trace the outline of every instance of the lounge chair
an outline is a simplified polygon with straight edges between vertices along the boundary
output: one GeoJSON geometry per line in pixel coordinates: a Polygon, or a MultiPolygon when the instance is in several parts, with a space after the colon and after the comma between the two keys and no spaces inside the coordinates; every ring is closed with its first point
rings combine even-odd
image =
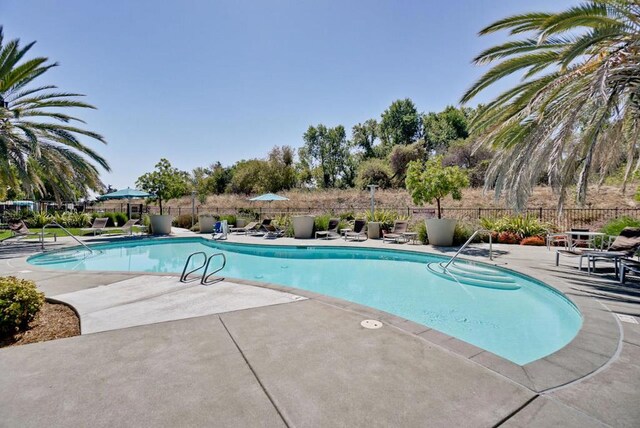
{"type": "Polygon", "coordinates": [[[326,231],[315,231],[315,239],[322,239],[339,238],[340,236],[338,228],[340,223],[340,219],[336,218],[329,219],[328,228],[326,231]]]}
{"type": "Polygon", "coordinates": [[[121,228],[121,230],[128,233],[128,235],[133,235],[133,226],[137,225],[138,222],[139,224],[139,219],[129,219],[121,228]]]}
{"type": "Polygon", "coordinates": [[[579,257],[579,268],[582,269],[583,258],[587,258],[588,264],[588,272],[591,273],[591,269],[595,269],[595,261],[600,260],[614,261],[615,269],[618,274],[618,264],[621,259],[631,256],[637,252],[640,247],[640,228],[631,227],[627,227],[622,230],[620,234],[605,251],[583,248],[572,248],[568,250],[556,250],[556,266],[559,266],[559,259],[560,255],[572,257],[579,257]]]}
{"type": "Polygon", "coordinates": [[[367,222],[364,220],[355,220],[354,226],[352,231],[345,232],[344,239],[347,240],[355,240],[360,241],[360,238],[364,238],[365,241],[368,237],[367,230],[367,222]]]}
{"type": "Polygon", "coordinates": [[[406,221],[395,221],[393,229],[390,233],[385,234],[383,237],[383,242],[387,241],[399,243],[407,242],[407,237],[403,234],[407,232],[408,224],[406,221]]]}
{"type": "Polygon", "coordinates": [[[262,229],[265,233],[264,238],[269,239],[273,239],[284,236],[284,230],[279,228],[276,226],[272,224],[267,224],[269,225],[262,225],[261,227],[262,229]]]}
{"type": "Polygon", "coordinates": [[[90,228],[82,228],[81,231],[84,232],[93,232],[93,235],[100,234],[106,230],[106,226],[109,219],[107,218],[95,218],[90,228]]]}
{"type": "Polygon", "coordinates": [[[243,227],[236,227],[230,228],[230,232],[233,233],[239,233],[246,234],[250,231],[254,230],[259,226],[259,222],[251,222],[249,223],[243,227]]]}
{"type": "Polygon", "coordinates": [[[640,262],[635,260],[629,259],[621,259],[619,263],[619,280],[620,284],[625,284],[626,280],[627,272],[632,272],[636,274],[640,274],[640,262]]]}
{"type": "Polygon", "coordinates": [[[0,241],[3,245],[7,242],[17,242],[21,241],[30,237],[37,237],[40,242],[44,242],[44,237],[49,236],[53,237],[55,242],[57,239],[57,235],[52,232],[30,232],[27,226],[22,219],[17,221],[9,221],[9,229],[12,235],[8,237],[1,240],[0,241]]]}

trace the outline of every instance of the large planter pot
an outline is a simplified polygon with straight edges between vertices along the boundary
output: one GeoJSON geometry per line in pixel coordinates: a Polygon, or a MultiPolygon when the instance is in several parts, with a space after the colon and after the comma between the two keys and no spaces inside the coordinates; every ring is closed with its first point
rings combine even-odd
{"type": "Polygon", "coordinates": [[[154,235],[169,235],[171,232],[172,220],[172,216],[168,215],[150,215],[151,230],[154,235]]]}
{"type": "Polygon", "coordinates": [[[313,232],[315,220],[315,216],[295,216],[291,218],[294,232],[294,237],[297,239],[309,239],[313,238],[313,232]]]}
{"type": "Polygon", "coordinates": [[[236,218],[236,223],[235,227],[240,228],[245,227],[247,224],[247,220],[242,218],[236,218]]]}
{"type": "Polygon", "coordinates": [[[381,227],[381,223],[379,222],[368,222],[367,226],[367,230],[368,238],[371,239],[379,239],[380,237],[381,227]]]}
{"type": "Polygon", "coordinates": [[[215,222],[215,218],[213,216],[209,215],[200,215],[198,219],[199,219],[200,233],[213,233],[214,226],[215,222]]]}
{"type": "Polygon", "coordinates": [[[452,246],[454,233],[457,220],[453,219],[426,219],[425,222],[426,225],[429,244],[436,246],[452,246]]]}

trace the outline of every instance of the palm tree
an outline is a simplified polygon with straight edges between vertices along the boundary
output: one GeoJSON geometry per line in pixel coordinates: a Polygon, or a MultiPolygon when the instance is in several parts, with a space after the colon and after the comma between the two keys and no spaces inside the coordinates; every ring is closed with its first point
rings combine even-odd
{"type": "Polygon", "coordinates": [[[84,136],[106,144],[102,135],[71,125],[83,121],[59,110],[66,108],[95,108],[76,99],[80,94],[53,91],[55,86],[32,86],[32,82],[57,64],[44,57],[22,60],[35,42],[21,47],[18,38],[5,43],[1,26],[0,28],[0,185],[19,185],[27,195],[51,195],[57,198],[74,198],[90,189],[97,190],[102,186],[96,164],[108,171],[109,167],[107,161],[79,140],[84,136]]]}
{"type": "Polygon", "coordinates": [[[559,198],[558,209],[562,209],[569,186],[577,185],[577,203],[585,202],[590,175],[595,170],[603,174],[622,162],[626,162],[625,183],[638,157],[640,129],[640,0],[591,0],[558,13],[531,13],[513,16],[497,21],[481,31],[481,35],[507,30],[516,38],[486,50],[474,59],[477,64],[496,63],[462,96],[462,103],[468,102],[485,88],[516,72],[524,72],[524,77],[520,83],[502,93],[480,109],[471,124],[471,132],[478,137],[478,144],[492,144],[499,150],[487,173],[487,186],[495,188],[497,198],[503,193],[510,206],[522,209],[532,189],[545,171],[559,198]]]}

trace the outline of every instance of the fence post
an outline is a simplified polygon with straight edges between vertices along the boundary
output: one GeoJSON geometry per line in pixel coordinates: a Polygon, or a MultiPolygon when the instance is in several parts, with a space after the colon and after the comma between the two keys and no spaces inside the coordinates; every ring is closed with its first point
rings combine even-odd
{"type": "Polygon", "coordinates": [[[479,219],[483,218],[481,216],[481,208],[478,208],[477,214],[477,218],[479,219]]]}

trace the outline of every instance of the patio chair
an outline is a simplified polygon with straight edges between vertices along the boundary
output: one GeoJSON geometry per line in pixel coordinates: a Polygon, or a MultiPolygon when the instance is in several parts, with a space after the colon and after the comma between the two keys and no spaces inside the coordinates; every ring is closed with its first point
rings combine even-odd
{"type": "Polygon", "coordinates": [[[126,231],[129,235],[133,235],[133,226],[137,225],[138,222],[139,224],[139,219],[131,219],[127,221],[121,228],[125,233],[126,231]]]}
{"type": "Polygon", "coordinates": [[[247,234],[249,231],[254,230],[259,226],[259,222],[251,222],[249,223],[243,227],[236,227],[230,228],[230,232],[233,233],[240,233],[247,234]]]}
{"type": "Polygon", "coordinates": [[[406,242],[407,240],[406,236],[403,234],[407,232],[408,222],[404,221],[395,221],[391,233],[388,233],[383,236],[383,243],[387,241],[399,243],[406,242]]]}
{"type": "Polygon", "coordinates": [[[57,241],[57,235],[52,232],[30,232],[27,226],[22,219],[8,222],[8,226],[12,236],[10,236],[1,240],[0,241],[3,245],[8,242],[17,242],[21,241],[30,237],[37,237],[40,242],[42,242],[46,236],[50,236],[54,238],[54,241],[57,241]]]}
{"type": "Polygon", "coordinates": [[[338,229],[340,223],[340,219],[336,218],[330,218],[328,225],[328,229],[325,231],[315,231],[315,239],[322,239],[339,238],[340,236],[338,229]]]}
{"type": "Polygon", "coordinates": [[[595,261],[600,260],[614,261],[615,269],[618,274],[618,263],[623,258],[631,256],[640,248],[640,228],[627,227],[622,230],[620,234],[605,251],[597,250],[586,248],[579,248],[573,247],[567,250],[556,250],[556,266],[559,266],[559,259],[560,255],[571,257],[579,257],[579,268],[581,271],[583,259],[587,257],[588,265],[588,272],[591,273],[592,267],[595,271],[595,261]]]}
{"type": "Polygon", "coordinates": [[[272,224],[267,224],[269,225],[263,225],[262,228],[265,232],[264,237],[266,239],[273,239],[278,238],[284,236],[284,230],[272,224]]]}
{"type": "Polygon", "coordinates": [[[561,245],[564,249],[568,249],[569,239],[566,233],[548,233],[546,236],[546,245],[549,252],[552,246],[557,246],[561,245]]]}
{"type": "Polygon", "coordinates": [[[588,269],[589,273],[596,268],[596,261],[610,261],[614,263],[615,272],[617,277],[619,274],[619,265],[621,260],[627,258],[632,257],[640,248],[640,227],[625,227],[609,246],[606,251],[591,250],[583,251],[588,261],[588,269]]]}
{"type": "Polygon", "coordinates": [[[95,218],[92,224],[89,228],[82,228],[81,231],[84,232],[93,232],[93,235],[100,234],[106,230],[106,226],[109,219],[107,218],[95,218]]]}
{"type": "Polygon", "coordinates": [[[368,239],[367,228],[367,224],[366,220],[358,219],[354,221],[353,231],[349,231],[345,232],[344,239],[347,240],[355,240],[360,241],[360,238],[364,238],[364,240],[368,239]]]}
{"type": "Polygon", "coordinates": [[[640,262],[636,260],[628,259],[621,259],[619,263],[619,284],[625,284],[626,280],[627,272],[632,272],[636,274],[640,274],[640,262]]]}

